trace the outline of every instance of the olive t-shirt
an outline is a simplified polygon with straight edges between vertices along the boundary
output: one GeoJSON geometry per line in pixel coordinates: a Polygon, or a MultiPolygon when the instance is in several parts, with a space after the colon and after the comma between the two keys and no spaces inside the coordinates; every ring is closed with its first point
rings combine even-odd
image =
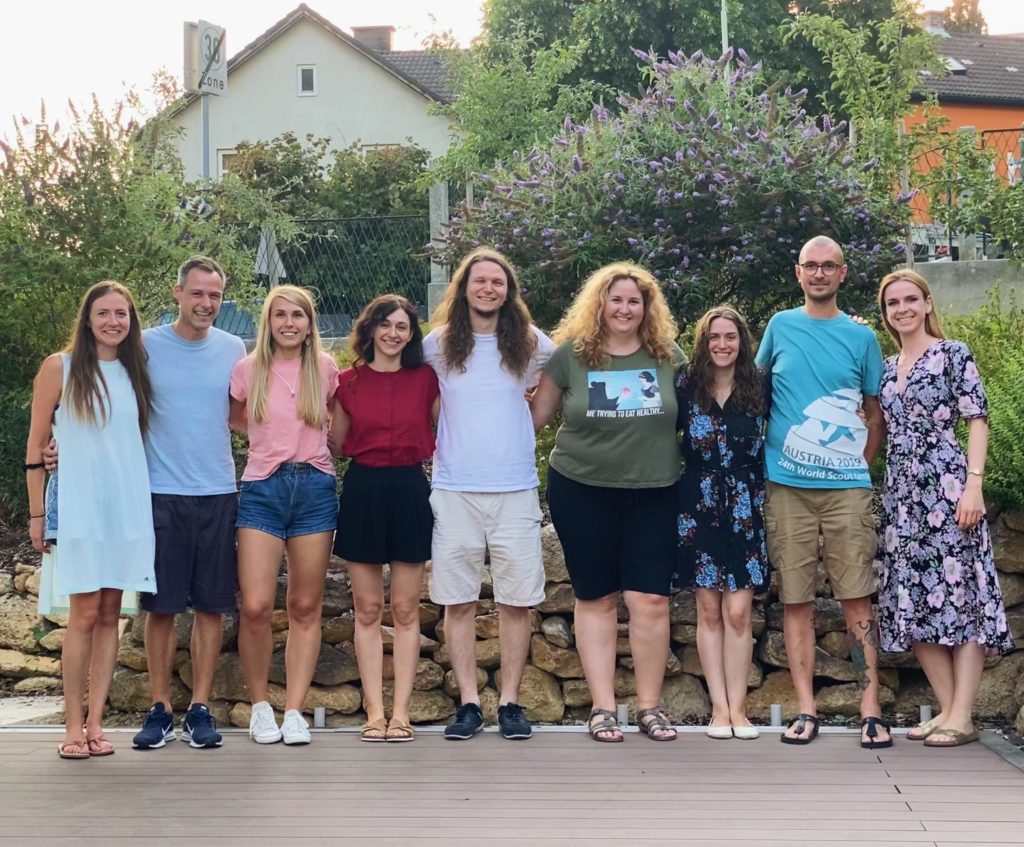
{"type": "Polygon", "coordinates": [[[618,488],[652,488],[672,485],[680,473],[680,458],[675,429],[677,405],[673,377],[686,356],[675,346],[673,361],[659,363],[643,348],[626,356],[611,356],[608,365],[591,369],[572,353],[572,342],[563,342],[555,350],[544,370],[563,392],[562,403],[563,417],[550,458],[550,466],[568,478],[587,485],[618,488]]]}

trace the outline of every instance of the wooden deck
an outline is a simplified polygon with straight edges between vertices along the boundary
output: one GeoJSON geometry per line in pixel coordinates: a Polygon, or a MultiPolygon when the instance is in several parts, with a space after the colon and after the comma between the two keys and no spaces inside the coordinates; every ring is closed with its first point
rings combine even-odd
{"type": "Polygon", "coordinates": [[[313,844],[546,846],[591,845],[710,845],[714,847],[871,846],[981,847],[1024,844],[1024,774],[979,743],[955,750],[933,750],[899,738],[893,750],[861,751],[853,734],[824,734],[811,747],[784,747],[773,734],[754,742],[714,741],[696,733],[683,734],[676,743],[657,743],[633,733],[618,745],[596,744],[582,734],[543,732],[526,742],[509,742],[490,731],[468,742],[446,742],[437,732],[422,732],[413,744],[365,744],[352,733],[317,733],[309,748],[257,747],[242,734],[228,734],[221,750],[193,750],[177,741],[158,751],[132,751],[129,732],[109,732],[119,752],[106,760],[60,761],[55,754],[56,732],[0,733],[0,845],[4,847],[186,845],[305,847],[313,844]]]}

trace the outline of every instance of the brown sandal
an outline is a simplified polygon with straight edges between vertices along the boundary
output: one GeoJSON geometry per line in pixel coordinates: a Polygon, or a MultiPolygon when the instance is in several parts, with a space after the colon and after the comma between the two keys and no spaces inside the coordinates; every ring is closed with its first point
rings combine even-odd
{"type": "Polygon", "coordinates": [[[90,758],[89,746],[87,741],[83,739],[59,743],[57,747],[59,757],[63,759],[86,759],[90,758]]]}
{"type": "Polygon", "coordinates": [[[362,725],[361,729],[360,740],[367,742],[383,742],[387,741],[387,721],[383,718],[372,721],[368,721],[362,725]]]}
{"type": "Polygon", "coordinates": [[[115,750],[111,742],[102,734],[96,737],[87,739],[86,743],[88,748],[89,756],[94,757],[100,757],[113,755],[115,750]]]}
{"type": "Polygon", "coordinates": [[[588,719],[588,731],[593,740],[604,743],[619,743],[625,741],[615,712],[605,709],[593,708],[588,719]],[[595,722],[594,717],[602,718],[595,722]],[[616,736],[611,734],[616,732],[620,733],[616,736]]]}
{"type": "Polygon", "coordinates": [[[387,727],[385,738],[386,742],[410,742],[415,740],[415,732],[412,726],[404,720],[392,717],[387,727]]]}
{"type": "Polygon", "coordinates": [[[678,737],[675,729],[669,722],[667,717],[660,708],[650,708],[637,711],[637,723],[640,731],[655,741],[674,741],[678,737]],[[645,722],[644,718],[651,718],[645,722]]]}

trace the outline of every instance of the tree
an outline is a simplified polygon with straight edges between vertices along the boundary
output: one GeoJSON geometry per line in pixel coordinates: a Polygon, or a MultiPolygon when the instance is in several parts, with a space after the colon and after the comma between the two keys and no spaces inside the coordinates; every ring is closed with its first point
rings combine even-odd
{"type": "Polygon", "coordinates": [[[726,60],[689,59],[673,52],[666,61],[640,54],[650,85],[642,97],[621,97],[618,115],[599,105],[584,124],[567,119],[558,135],[488,172],[480,181],[486,190],[482,202],[453,219],[440,259],[450,264],[479,243],[507,252],[520,269],[530,307],[545,326],[557,320],[583,276],[611,260],[631,259],[649,267],[661,282],[678,317],[689,323],[711,303],[734,302],[758,323],[795,296],[792,270],[801,243],[811,235],[829,231],[843,244],[852,270],[844,289],[847,302],[869,303],[875,281],[900,255],[900,231],[908,210],[891,194],[870,194],[865,178],[874,163],[856,166],[843,124],[816,126],[803,110],[801,97],[775,84],[766,87],[756,65],[740,54],[731,70],[726,60]]]}
{"type": "Polygon", "coordinates": [[[951,5],[946,9],[944,19],[945,29],[950,33],[977,34],[987,34],[987,23],[979,8],[979,0],[952,0],[951,5]]]}
{"type": "Polygon", "coordinates": [[[13,144],[0,143],[0,295],[5,306],[0,316],[0,459],[0,504],[11,508],[22,503],[24,482],[19,471],[27,432],[29,387],[43,357],[64,345],[82,293],[98,279],[117,279],[133,289],[146,320],[152,320],[170,306],[172,281],[178,265],[193,253],[208,252],[223,263],[231,279],[230,297],[247,302],[253,300],[253,257],[246,245],[262,226],[273,225],[283,242],[293,234],[290,222],[280,216],[269,198],[236,182],[209,189],[182,183],[181,166],[170,145],[170,127],[159,117],[140,126],[126,115],[142,106],[131,94],[108,115],[94,101],[87,111],[72,108],[73,122],[66,130],[56,125],[23,121],[13,144]],[[31,140],[23,135],[29,126],[34,130],[31,140]]]}

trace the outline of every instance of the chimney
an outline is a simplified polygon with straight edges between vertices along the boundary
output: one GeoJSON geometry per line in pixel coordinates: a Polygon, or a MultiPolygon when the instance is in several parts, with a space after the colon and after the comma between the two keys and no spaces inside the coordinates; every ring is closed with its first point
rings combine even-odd
{"type": "Polygon", "coordinates": [[[392,50],[392,36],[395,31],[395,27],[390,25],[383,25],[379,26],[364,26],[351,28],[355,40],[367,47],[377,52],[384,52],[392,50]]]}

